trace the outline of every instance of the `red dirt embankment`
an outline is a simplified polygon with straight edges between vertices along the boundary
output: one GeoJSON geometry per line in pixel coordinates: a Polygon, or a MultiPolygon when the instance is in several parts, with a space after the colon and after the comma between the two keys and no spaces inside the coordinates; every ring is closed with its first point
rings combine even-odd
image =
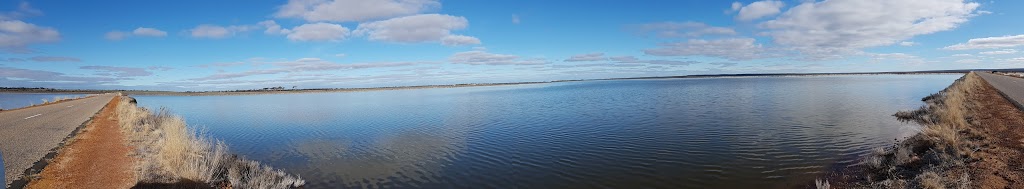
{"type": "Polygon", "coordinates": [[[75,137],[73,142],[63,148],[51,164],[46,167],[39,176],[40,178],[32,181],[26,188],[131,188],[135,183],[135,174],[132,170],[134,160],[129,155],[132,150],[126,143],[118,122],[117,107],[120,97],[115,96],[87,126],[75,137]]]}

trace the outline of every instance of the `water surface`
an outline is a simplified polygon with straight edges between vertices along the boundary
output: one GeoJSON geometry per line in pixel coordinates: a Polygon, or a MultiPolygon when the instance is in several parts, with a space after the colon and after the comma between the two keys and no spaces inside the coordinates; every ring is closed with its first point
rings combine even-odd
{"type": "Polygon", "coordinates": [[[370,187],[414,188],[718,188],[789,188],[811,182],[828,169],[854,164],[858,158],[872,148],[890,145],[894,140],[917,132],[916,126],[899,123],[891,115],[897,111],[921,106],[920,97],[942,90],[960,75],[881,75],[874,76],[771,77],[595,81],[529,85],[334,93],[257,95],[249,96],[139,96],[139,104],[150,107],[165,107],[185,117],[188,123],[204,128],[212,136],[227,142],[234,152],[302,176],[311,188],[370,187]]]}
{"type": "Polygon", "coordinates": [[[71,98],[84,97],[84,94],[70,94],[48,93],[0,93],[0,109],[4,109],[6,110],[19,108],[38,104],[42,104],[44,100],[52,102],[56,98],[71,98]]]}

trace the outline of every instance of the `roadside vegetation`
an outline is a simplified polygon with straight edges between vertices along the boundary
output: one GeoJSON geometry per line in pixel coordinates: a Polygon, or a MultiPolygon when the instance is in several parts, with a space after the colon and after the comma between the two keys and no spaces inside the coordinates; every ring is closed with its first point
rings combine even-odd
{"type": "MultiPolygon", "coordinates": [[[[923,98],[925,105],[916,110],[897,112],[894,116],[901,121],[916,123],[921,126],[921,132],[905,139],[887,148],[878,148],[866,157],[857,169],[855,177],[835,179],[833,185],[844,188],[927,188],[931,189],[948,188],[1020,188],[1021,175],[1024,171],[1018,170],[1022,153],[1017,143],[1024,137],[1017,128],[1024,122],[1024,115],[975,73],[968,73],[942,91],[923,98]]],[[[817,184],[819,189],[823,184],[817,184]]],[[[830,187],[826,183],[824,188],[830,187]]]]}
{"type": "Polygon", "coordinates": [[[122,97],[118,105],[118,113],[121,127],[130,145],[136,149],[132,155],[138,159],[135,169],[138,186],[151,187],[198,188],[294,188],[303,186],[305,182],[299,177],[265,165],[230,154],[226,145],[222,142],[203,135],[188,127],[181,117],[169,113],[163,109],[156,112],[137,106],[134,98],[122,97]]]}

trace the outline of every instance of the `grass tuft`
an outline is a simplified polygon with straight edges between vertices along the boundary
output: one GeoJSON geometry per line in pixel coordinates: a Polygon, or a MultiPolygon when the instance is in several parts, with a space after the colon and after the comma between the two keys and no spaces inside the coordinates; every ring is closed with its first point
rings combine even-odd
{"type": "Polygon", "coordinates": [[[135,170],[140,184],[165,183],[197,182],[205,183],[213,187],[229,186],[233,188],[291,188],[304,186],[305,182],[300,177],[287,174],[280,170],[229,154],[228,148],[223,142],[203,135],[187,126],[181,117],[171,114],[165,108],[153,113],[145,108],[138,107],[130,97],[124,97],[118,104],[118,114],[122,130],[128,137],[129,143],[137,149],[134,155],[140,159],[135,170]]]}
{"type": "Polygon", "coordinates": [[[864,159],[862,165],[869,172],[868,183],[863,184],[868,188],[970,188],[972,178],[968,175],[953,170],[965,168],[977,146],[969,137],[974,132],[968,120],[972,119],[970,114],[976,107],[968,101],[968,97],[984,86],[982,79],[976,73],[969,73],[957,80],[945,90],[928,96],[922,99],[927,104],[916,110],[897,112],[894,116],[901,121],[908,122],[915,122],[922,126],[919,134],[910,137],[888,149],[882,148],[877,149],[864,159]]]}

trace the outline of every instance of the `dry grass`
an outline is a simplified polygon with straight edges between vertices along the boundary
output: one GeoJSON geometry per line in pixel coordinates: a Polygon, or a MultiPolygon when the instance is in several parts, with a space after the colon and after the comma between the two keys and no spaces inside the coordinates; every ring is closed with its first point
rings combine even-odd
{"type": "Polygon", "coordinates": [[[908,138],[888,149],[879,149],[865,158],[862,164],[870,175],[865,183],[856,186],[860,186],[868,188],[970,188],[971,182],[971,176],[953,170],[962,170],[973,157],[973,153],[978,147],[970,137],[974,132],[969,121],[971,117],[968,113],[977,108],[968,100],[968,96],[980,89],[984,84],[982,79],[974,73],[970,73],[955,81],[951,86],[940,92],[924,98],[926,105],[917,110],[899,112],[894,115],[901,121],[919,123],[922,127],[920,133],[908,138]]]}
{"type": "Polygon", "coordinates": [[[228,154],[227,146],[223,142],[198,134],[198,132],[187,127],[183,119],[162,109],[154,113],[147,109],[136,106],[133,99],[125,96],[118,105],[118,114],[121,120],[120,124],[130,143],[137,149],[135,156],[139,158],[136,170],[140,183],[169,183],[200,182],[219,187],[229,186],[233,188],[290,188],[304,186],[304,180],[296,176],[286,174],[282,171],[228,154]]]}

